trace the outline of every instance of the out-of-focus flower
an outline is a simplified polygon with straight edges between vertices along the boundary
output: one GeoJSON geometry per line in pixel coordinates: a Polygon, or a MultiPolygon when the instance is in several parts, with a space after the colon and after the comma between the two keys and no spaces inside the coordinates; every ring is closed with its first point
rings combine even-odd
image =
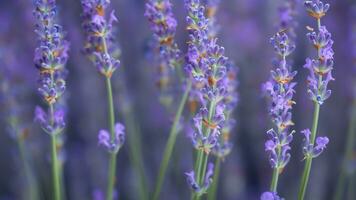
{"type": "Polygon", "coordinates": [[[117,123],[115,126],[115,137],[113,141],[110,137],[110,133],[106,130],[100,130],[98,136],[99,145],[101,145],[105,147],[109,152],[116,153],[124,143],[125,139],[125,128],[121,123],[117,123]]]}
{"type": "Polygon", "coordinates": [[[268,191],[266,192],[265,192],[261,195],[260,200],[284,200],[284,198],[282,198],[277,195],[278,194],[274,192],[270,192],[268,191]]]}
{"type": "Polygon", "coordinates": [[[145,15],[150,23],[151,30],[153,31],[153,44],[153,50],[155,53],[155,61],[158,68],[157,85],[161,92],[161,99],[164,104],[168,106],[172,103],[173,97],[174,99],[172,92],[174,92],[176,88],[175,83],[177,79],[177,70],[182,70],[178,68],[181,63],[181,52],[179,49],[177,44],[174,39],[176,32],[177,22],[173,15],[171,2],[168,0],[149,0],[146,5],[145,15]]]}
{"type": "Polygon", "coordinates": [[[83,21],[82,25],[85,31],[87,36],[85,46],[84,48],[86,53],[96,65],[99,72],[106,77],[110,78],[115,70],[120,66],[120,62],[118,58],[120,54],[120,50],[115,41],[113,36],[114,32],[113,27],[113,23],[118,21],[115,15],[115,11],[111,11],[109,17],[107,17],[106,10],[111,0],[82,0],[83,13],[82,15],[83,21]]]}

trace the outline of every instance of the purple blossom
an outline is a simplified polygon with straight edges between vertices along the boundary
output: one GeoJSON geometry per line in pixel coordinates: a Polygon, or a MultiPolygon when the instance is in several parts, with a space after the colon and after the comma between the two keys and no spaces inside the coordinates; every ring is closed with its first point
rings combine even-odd
{"type": "Polygon", "coordinates": [[[285,199],[280,197],[276,194],[278,193],[272,192],[267,191],[267,192],[262,193],[261,198],[260,196],[260,200],[283,200],[285,199]]]}
{"type": "Polygon", "coordinates": [[[117,123],[116,125],[115,123],[115,137],[111,139],[109,131],[105,130],[104,129],[99,131],[98,137],[99,145],[101,145],[105,147],[109,152],[114,153],[118,152],[120,148],[123,144],[125,140],[125,128],[121,123],[117,123]]]}
{"type": "Polygon", "coordinates": [[[310,73],[308,77],[308,87],[309,85],[308,93],[311,99],[321,105],[329,98],[331,94],[331,90],[327,88],[330,81],[334,80],[331,73],[334,65],[333,56],[334,53],[332,49],[333,41],[331,38],[331,35],[327,30],[325,26],[321,26],[317,32],[311,32],[307,34],[307,36],[312,44],[317,49],[318,53],[318,59],[313,59],[307,58],[304,67],[308,69],[310,73]]]}
{"type": "Polygon", "coordinates": [[[106,10],[109,5],[110,1],[108,0],[82,0],[81,3],[82,3],[83,13],[82,15],[83,21],[82,25],[85,31],[87,36],[84,49],[86,53],[96,65],[99,72],[106,77],[110,78],[115,70],[120,66],[120,62],[118,58],[120,54],[120,50],[116,44],[113,35],[114,32],[113,27],[113,23],[118,21],[115,15],[114,11],[111,11],[109,16],[107,16],[106,10]]]}
{"type": "Polygon", "coordinates": [[[205,174],[203,185],[199,185],[197,181],[196,180],[194,171],[192,171],[185,173],[187,180],[188,185],[190,186],[192,190],[193,190],[199,195],[206,193],[206,192],[213,180],[214,166],[214,164],[209,162],[207,170],[205,174]]]}
{"type": "Polygon", "coordinates": [[[155,52],[155,61],[157,65],[158,71],[157,81],[157,85],[160,90],[162,94],[161,98],[162,102],[168,105],[172,102],[172,93],[175,89],[174,85],[176,77],[174,72],[176,71],[180,64],[181,60],[181,53],[176,42],[175,43],[174,39],[176,32],[177,22],[173,15],[172,9],[172,5],[169,0],[149,0],[146,5],[145,15],[150,23],[151,29],[153,32],[153,52],[155,52]]]}
{"type": "Polygon", "coordinates": [[[326,148],[326,146],[329,142],[329,141],[328,137],[317,137],[316,140],[316,145],[314,145],[310,138],[311,133],[309,129],[306,129],[300,132],[304,135],[304,140],[303,153],[305,157],[310,157],[314,158],[319,156],[326,148]]]}
{"type": "Polygon", "coordinates": [[[315,17],[313,18],[319,19],[323,17],[329,9],[330,5],[328,4],[324,4],[322,1],[318,0],[308,0],[310,1],[305,1],[304,4],[305,7],[310,16],[315,17]]]}
{"type": "Polygon", "coordinates": [[[34,14],[37,20],[36,28],[35,32],[38,34],[39,46],[35,51],[35,55],[34,62],[40,73],[38,90],[45,102],[54,109],[48,114],[41,107],[36,107],[35,114],[35,120],[39,122],[45,131],[50,134],[58,134],[65,127],[64,118],[64,112],[62,107],[55,105],[63,94],[65,90],[65,78],[67,73],[64,67],[67,61],[69,44],[64,38],[62,27],[55,22],[56,10],[55,0],[37,0],[33,3],[35,7],[34,14]]]}
{"type": "Polygon", "coordinates": [[[282,33],[278,32],[275,36],[271,38],[271,43],[275,51],[279,56],[275,63],[276,63],[275,69],[271,71],[271,79],[263,85],[263,88],[268,95],[269,99],[270,107],[269,113],[272,118],[272,122],[276,125],[276,130],[272,129],[266,132],[270,139],[265,144],[266,151],[269,152],[270,158],[270,163],[272,168],[283,169],[289,161],[291,155],[287,152],[291,149],[289,145],[293,138],[294,131],[290,131],[289,127],[293,126],[291,110],[294,103],[293,98],[295,83],[292,81],[297,72],[291,70],[291,66],[287,62],[286,57],[294,51],[295,46],[286,33],[282,33]]]}

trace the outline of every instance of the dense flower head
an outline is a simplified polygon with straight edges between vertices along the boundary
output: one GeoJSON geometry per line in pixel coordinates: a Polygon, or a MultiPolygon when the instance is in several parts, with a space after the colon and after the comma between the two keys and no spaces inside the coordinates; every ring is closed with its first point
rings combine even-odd
{"type": "Polygon", "coordinates": [[[192,171],[185,173],[185,174],[187,178],[187,182],[191,189],[199,195],[200,194],[206,193],[206,192],[208,189],[213,180],[214,168],[214,164],[209,162],[207,170],[205,174],[204,181],[202,185],[199,185],[195,177],[195,173],[196,172],[192,171]]]}
{"type": "Polygon", "coordinates": [[[308,69],[310,73],[307,80],[309,88],[308,89],[308,93],[311,99],[321,105],[329,98],[331,94],[331,90],[328,89],[328,85],[330,81],[335,80],[332,76],[332,71],[334,64],[334,60],[333,58],[334,52],[332,48],[333,42],[331,35],[328,31],[325,26],[320,26],[317,31],[312,31],[307,34],[309,40],[318,52],[318,57],[314,59],[308,58],[306,60],[306,64],[303,66],[308,69]]]}
{"type": "Polygon", "coordinates": [[[110,78],[115,70],[120,66],[120,62],[118,58],[120,54],[120,51],[118,47],[114,42],[113,31],[113,23],[118,21],[113,10],[108,17],[106,13],[107,9],[110,3],[110,0],[82,0],[83,13],[82,15],[83,21],[82,25],[85,31],[87,36],[85,44],[85,53],[92,59],[96,66],[99,72],[106,77],[110,78]]]}
{"type": "Polygon", "coordinates": [[[330,6],[329,4],[326,4],[319,0],[307,0],[309,1],[305,1],[304,4],[305,7],[310,16],[315,17],[313,18],[319,19],[325,16],[327,11],[329,10],[330,6]]]}
{"type": "Polygon", "coordinates": [[[64,38],[62,27],[55,22],[56,12],[55,0],[37,0],[33,3],[35,7],[34,14],[37,20],[36,28],[35,32],[38,34],[39,46],[35,51],[35,59],[34,57],[35,66],[40,70],[39,87],[39,92],[46,103],[53,104],[61,97],[65,89],[65,81],[66,71],[64,67],[67,61],[69,44],[64,38]]]}
{"type": "Polygon", "coordinates": [[[39,69],[40,75],[38,82],[39,82],[39,86],[38,90],[45,102],[54,109],[48,111],[49,113],[45,112],[40,106],[36,107],[35,114],[35,120],[39,122],[42,128],[49,134],[58,134],[65,127],[64,118],[64,111],[62,107],[57,105],[65,90],[65,80],[67,72],[65,66],[68,56],[69,43],[64,38],[64,34],[61,26],[56,23],[56,4],[55,0],[38,0],[34,1],[34,14],[37,20],[36,28],[35,32],[38,34],[39,46],[35,51],[35,59],[34,57],[35,66],[39,69]]]}
{"type": "Polygon", "coordinates": [[[292,53],[295,47],[287,34],[283,32],[279,32],[270,39],[271,43],[275,51],[280,56],[276,60],[274,68],[271,72],[271,79],[262,86],[269,98],[269,113],[272,118],[272,122],[276,125],[276,130],[274,129],[267,131],[268,139],[265,144],[265,150],[270,154],[270,163],[273,168],[277,168],[279,169],[284,168],[289,161],[291,155],[287,152],[291,149],[289,145],[293,138],[294,131],[290,131],[289,129],[293,124],[291,111],[292,107],[295,103],[293,100],[293,95],[295,92],[294,88],[296,83],[292,82],[297,72],[291,70],[291,66],[287,62],[286,57],[292,53]]]}
{"type": "Polygon", "coordinates": [[[316,138],[315,144],[314,146],[314,142],[312,142],[310,137],[311,135],[311,133],[309,129],[306,129],[300,132],[304,135],[303,155],[304,153],[305,158],[310,157],[314,158],[320,155],[324,150],[329,142],[329,141],[328,137],[323,137],[321,136],[316,138]]]}
{"type": "MultiPolygon", "coordinates": [[[[194,92],[199,99],[199,104],[200,108],[194,119],[194,130],[192,136],[193,145],[197,149],[209,154],[215,148],[218,143],[227,152],[223,152],[224,156],[229,152],[231,148],[229,144],[220,143],[219,138],[226,122],[227,107],[232,105],[238,101],[234,98],[231,99],[228,93],[231,88],[226,87],[230,80],[228,80],[228,59],[224,55],[224,48],[218,45],[216,37],[209,37],[209,18],[206,17],[205,7],[201,4],[199,0],[185,0],[185,6],[188,11],[188,15],[186,19],[187,23],[187,29],[189,33],[188,51],[186,57],[186,71],[193,84],[198,86],[194,92]]],[[[194,176],[194,172],[190,172],[188,178],[188,183],[193,186],[197,186],[194,176]]],[[[202,189],[206,190],[209,185],[206,178],[205,187],[192,187],[199,195],[202,189]]],[[[208,171],[206,176],[213,175],[208,171]]]]}
{"type": "Polygon", "coordinates": [[[115,153],[119,151],[120,147],[124,144],[125,138],[125,127],[121,123],[117,123],[116,125],[115,123],[115,133],[113,138],[110,137],[110,135],[109,131],[102,129],[104,130],[100,130],[98,135],[99,145],[100,145],[106,148],[108,152],[113,153],[115,153]]]}
{"type": "Polygon", "coordinates": [[[234,111],[238,103],[238,95],[237,90],[238,84],[237,78],[238,68],[231,62],[227,62],[227,79],[225,79],[226,83],[226,94],[224,100],[223,100],[226,107],[224,115],[225,115],[225,120],[222,126],[221,133],[217,143],[213,149],[213,154],[219,158],[224,159],[231,151],[233,146],[231,140],[231,134],[236,124],[236,121],[233,116],[234,111]]]}
{"type": "Polygon", "coordinates": [[[187,63],[186,70],[193,80],[201,85],[200,91],[196,91],[200,94],[200,101],[201,109],[193,120],[195,121],[196,133],[193,135],[198,138],[193,138],[193,143],[196,144],[196,141],[205,141],[208,139],[208,145],[204,147],[198,146],[198,147],[209,153],[216,143],[216,138],[220,133],[221,126],[225,119],[224,113],[226,106],[223,101],[227,92],[226,84],[227,74],[226,63],[227,59],[224,55],[224,49],[217,45],[217,38],[209,38],[207,34],[208,30],[208,20],[205,16],[204,8],[199,1],[191,0],[193,1],[187,0],[185,3],[189,13],[187,19],[189,34],[188,52],[186,58],[187,63]]]}
{"type": "Polygon", "coordinates": [[[270,192],[269,191],[262,193],[262,194],[260,198],[260,200],[283,200],[285,199],[280,197],[280,195],[279,197],[277,193],[273,192],[270,192]]]}
{"type": "Polygon", "coordinates": [[[174,73],[177,67],[180,63],[181,56],[181,52],[177,44],[174,39],[176,33],[177,21],[173,15],[172,9],[172,5],[169,0],[149,0],[146,4],[145,16],[147,17],[154,35],[152,47],[155,54],[155,60],[158,69],[158,73],[156,83],[161,92],[161,98],[162,102],[169,105],[172,100],[172,93],[174,89],[174,83],[176,78],[174,73]]]}

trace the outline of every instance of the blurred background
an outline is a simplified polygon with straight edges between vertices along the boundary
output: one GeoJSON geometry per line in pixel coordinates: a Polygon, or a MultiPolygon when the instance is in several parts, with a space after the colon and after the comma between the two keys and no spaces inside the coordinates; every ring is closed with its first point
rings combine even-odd
{"type": "MultiPolygon", "coordinates": [[[[261,84],[268,80],[274,53],[268,39],[276,32],[278,23],[278,7],[284,1],[280,0],[222,0],[217,15],[217,22],[220,26],[219,39],[220,44],[225,47],[227,56],[236,63],[240,70],[238,74],[240,99],[235,115],[237,124],[232,137],[234,145],[233,151],[222,164],[222,172],[219,182],[218,199],[229,200],[248,200],[259,199],[261,192],[268,190],[272,173],[264,147],[267,132],[271,127],[266,102],[261,93],[261,84]]],[[[24,180],[25,169],[31,171],[32,186],[40,189],[39,199],[50,199],[51,194],[50,169],[50,137],[39,128],[38,124],[33,123],[34,106],[42,104],[37,92],[37,71],[33,63],[33,57],[36,44],[32,0],[0,0],[0,78],[1,84],[0,117],[0,200],[25,199],[27,184],[24,180]],[[25,168],[22,162],[22,156],[29,160],[30,165],[25,168]],[[16,140],[20,133],[22,145],[16,140]],[[23,151],[18,146],[25,146],[27,150],[23,151]]],[[[117,186],[120,199],[130,200],[141,199],[140,174],[144,174],[147,188],[152,191],[174,114],[159,103],[159,92],[155,83],[156,71],[151,59],[150,42],[152,35],[148,22],[144,16],[145,0],[113,0],[111,8],[116,10],[116,14],[119,20],[117,24],[117,41],[121,48],[121,68],[114,74],[114,96],[119,120],[127,125],[127,140],[118,156],[118,165],[117,186]],[[134,159],[133,150],[141,152],[142,160],[134,159]]],[[[81,6],[79,0],[57,0],[59,20],[67,34],[67,38],[70,42],[70,57],[67,66],[69,70],[66,93],[67,127],[62,137],[61,154],[60,158],[63,163],[63,183],[65,187],[66,199],[81,200],[92,199],[106,187],[108,153],[97,145],[97,131],[107,126],[105,81],[98,74],[94,66],[82,53],[84,35],[81,25],[81,6]]],[[[333,96],[322,106],[319,124],[319,135],[326,135],[331,139],[327,150],[313,162],[312,170],[307,199],[318,200],[332,199],[342,167],[347,135],[350,125],[352,105],[355,100],[355,75],[356,43],[351,40],[356,37],[356,13],[356,2],[352,0],[327,0],[331,5],[330,11],[322,20],[334,37],[335,63],[334,76],[336,80],[330,84],[333,96]]],[[[297,85],[295,99],[297,103],[293,110],[296,134],[292,143],[291,160],[281,175],[279,185],[280,195],[288,199],[296,199],[299,184],[303,168],[302,136],[299,132],[307,127],[311,129],[313,106],[307,95],[306,78],[308,71],[303,68],[305,58],[313,54],[313,50],[310,46],[305,35],[307,31],[306,26],[314,26],[314,22],[306,13],[301,0],[296,0],[297,48],[291,57],[294,61],[293,68],[299,72],[296,77],[297,85]]],[[[178,200],[189,199],[190,192],[183,173],[192,168],[192,154],[193,146],[183,130],[179,135],[162,193],[161,199],[178,200]]],[[[178,25],[176,38],[181,48],[185,53],[187,37],[185,17],[187,13],[182,0],[172,0],[178,25]]],[[[355,180],[355,161],[351,161],[346,174],[355,180]]],[[[356,156],[355,149],[353,149],[353,160],[356,156]]]]}

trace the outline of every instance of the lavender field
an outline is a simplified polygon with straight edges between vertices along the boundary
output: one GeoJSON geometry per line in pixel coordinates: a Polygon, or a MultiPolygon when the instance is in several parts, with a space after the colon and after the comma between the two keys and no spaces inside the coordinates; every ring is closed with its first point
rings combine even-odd
{"type": "Polygon", "coordinates": [[[356,0],[351,0],[0,0],[0,200],[356,200],[356,0]]]}

